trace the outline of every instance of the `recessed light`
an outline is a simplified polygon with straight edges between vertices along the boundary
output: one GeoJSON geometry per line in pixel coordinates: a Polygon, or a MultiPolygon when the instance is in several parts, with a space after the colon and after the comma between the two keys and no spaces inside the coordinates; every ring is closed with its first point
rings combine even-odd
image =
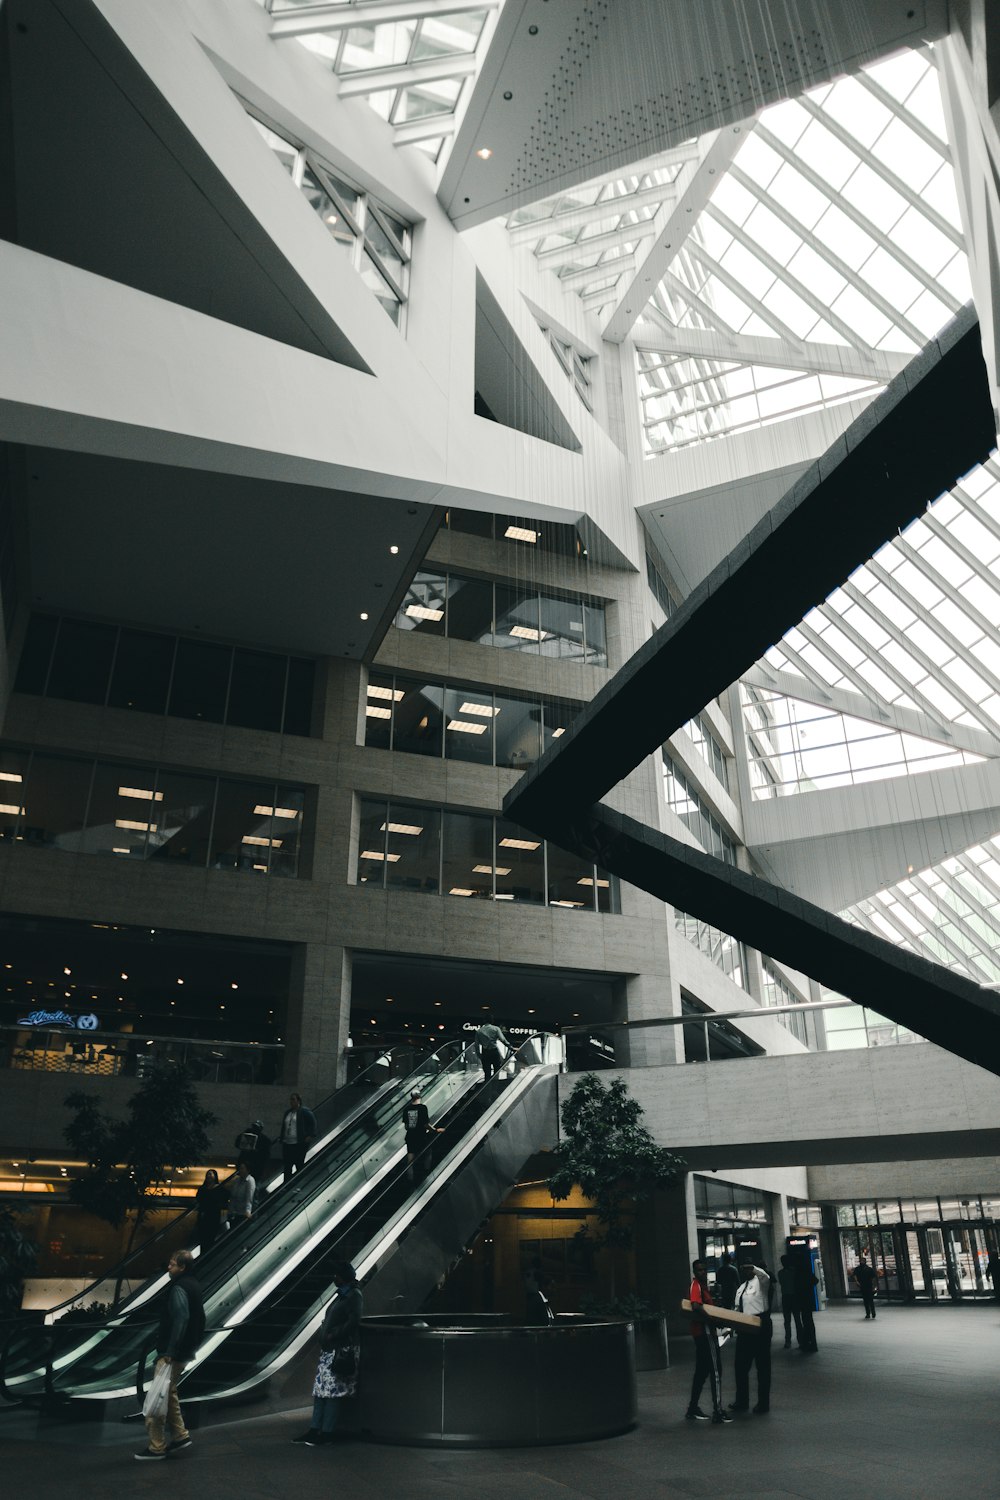
{"type": "Polygon", "coordinates": [[[360,612],[360,619],[363,621],[367,621],[369,617],[368,612],[360,612]]]}
{"type": "Polygon", "coordinates": [[[487,147],[483,147],[478,149],[475,153],[479,159],[484,160],[484,161],[490,159],[493,153],[492,149],[487,147]]]}
{"type": "Polygon", "coordinates": [[[517,540],[532,543],[537,543],[539,532],[536,530],[511,524],[507,527],[504,533],[505,538],[517,540]]]}
{"type": "Polygon", "coordinates": [[[540,841],[533,841],[506,837],[500,840],[500,846],[525,850],[537,850],[540,846],[540,841]]]}
{"type": "Polygon", "coordinates": [[[398,555],[399,549],[397,545],[391,545],[389,550],[391,555],[398,555]]]}

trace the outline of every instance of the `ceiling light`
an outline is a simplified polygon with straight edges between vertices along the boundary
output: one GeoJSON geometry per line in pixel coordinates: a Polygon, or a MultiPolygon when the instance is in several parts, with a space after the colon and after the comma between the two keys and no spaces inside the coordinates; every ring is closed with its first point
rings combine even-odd
{"type": "Polygon", "coordinates": [[[271,816],[288,819],[296,819],[298,815],[298,810],[279,807],[273,807],[261,804],[254,807],[254,815],[259,816],[271,816]]]}
{"type": "Polygon", "coordinates": [[[529,1014],[534,1014],[536,1013],[535,1009],[529,1008],[527,1012],[529,1014]]]}
{"type": "Polygon", "coordinates": [[[584,903],[567,900],[555,900],[548,903],[553,906],[576,908],[582,907],[584,903]]]}
{"type": "Polygon", "coordinates": [[[391,709],[367,704],[365,712],[367,717],[385,720],[391,719],[391,709]]]}
{"type": "Polygon", "coordinates": [[[449,731],[480,735],[486,732],[487,725],[483,723],[473,723],[459,719],[453,719],[447,722],[447,727],[449,731]]]}
{"type": "Polygon", "coordinates": [[[399,854],[385,854],[379,851],[363,851],[360,855],[360,859],[365,859],[390,862],[398,862],[401,857],[399,854]]]}
{"type": "Polygon", "coordinates": [[[608,880],[599,878],[595,880],[589,876],[579,879],[577,883],[583,886],[595,886],[603,888],[609,887],[610,883],[608,880]]]}
{"type": "Polygon", "coordinates": [[[404,696],[404,691],[381,686],[373,685],[369,685],[367,689],[367,696],[370,698],[383,699],[397,702],[402,700],[404,696]]]}
{"type": "Polygon", "coordinates": [[[565,732],[565,727],[558,727],[552,731],[552,738],[554,739],[562,736],[565,732]]]}
{"type": "Polygon", "coordinates": [[[360,612],[360,619],[363,621],[367,621],[369,617],[368,612],[360,612]]]}
{"type": "Polygon", "coordinates": [[[258,863],[254,863],[252,867],[255,871],[263,872],[267,872],[267,866],[263,864],[258,863]]]}
{"type": "Polygon", "coordinates": [[[476,894],[475,890],[470,888],[452,887],[448,893],[452,895],[466,897],[471,897],[476,894]]]}
{"type": "Polygon", "coordinates": [[[154,792],[147,789],[119,786],[118,791],[118,796],[145,800],[150,801],[163,801],[163,792],[154,792]]]}
{"type": "Polygon", "coordinates": [[[415,836],[419,835],[424,831],[422,826],[393,822],[389,822],[381,825],[380,831],[415,836]]]}
{"type": "Polygon", "coordinates": [[[491,705],[466,702],[462,703],[459,713],[487,718],[495,717],[499,713],[499,709],[491,705]]]}
{"type": "Polygon", "coordinates": [[[324,222],[331,225],[338,223],[338,215],[331,213],[324,216],[324,222]]]}
{"type": "Polygon", "coordinates": [[[493,153],[492,149],[488,147],[482,147],[477,150],[475,154],[480,159],[484,161],[490,159],[493,153]]]}
{"type": "Polygon", "coordinates": [[[513,893],[496,892],[494,896],[494,900],[513,900],[514,898],[513,893]]]}
{"type": "Polygon", "coordinates": [[[398,555],[399,549],[397,545],[392,545],[389,550],[391,555],[398,555]]]}
{"type": "Polygon", "coordinates": [[[8,814],[15,817],[26,815],[26,809],[17,805],[5,804],[0,804],[0,813],[8,814]]]}
{"type": "Polygon", "coordinates": [[[132,852],[131,849],[118,846],[112,846],[112,853],[123,855],[128,855],[132,852]]]}
{"type": "Polygon", "coordinates": [[[511,628],[510,635],[516,638],[535,641],[540,641],[548,637],[548,632],[537,630],[533,628],[525,626],[518,625],[511,628]]]}
{"type": "Polygon", "coordinates": [[[115,819],[115,826],[122,829],[143,832],[157,832],[157,825],[154,823],[148,823],[133,821],[122,819],[115,819]]]}
{"type": "Polygon", "coordinates": [[[533,841],[515,838],[505,837],[499,841],[501,847],[505,847],[524,850],[537,850],[540,846],[540,841],[533,841]]]}
{"type": "Polygon", "coordinates": [[[238,982],[231,982],[230,987],[233,990],[238,990],[238,982]]]}
{"type": "Polygon", "coordinates": [[[434,1006],[437,1007],[441,1007],[443,1003],[439,1000],[436,1000],[438,1001],[433,1002],[434,1006]]]}
{"type": "Polygon", "coordinates": [[[184,979],[182,978],[178,978],[175,982],[179,985],[183,985],[184,983],[184,979]]]}
{"type": "Polygon", "coordinates": [[[63,970],[64,975],[70,975],[72,972],[71,968],[67,967],[64,967],[63,970]]]}
{"type": "Polygon", "coordinates": [[[23,778],[19,773],[4,772],[0,772],[0,780],[18,783],[21,783],[23,778]]]}
{"type": "Polygon", "coordinates": [[[254,836],[244,836],[241,842],[246,845],[263,847],[280,848],[283,841],[280,839],[270,839],[254,836]]]}
{"type": "Polygon", "coordinates": [[[409,616],[418,620],[439,621],[443,618],[444,609],[435,609],[416,604],[411,604],[406,607],[405,613],[409,616]]]}
{"type": "Polygon", "coordinates": [[[509,525],[503,534],[507,538],[536,544],[539,533],[535,530],[514,525],[509,525]]]}
{"type": "Polygon", "coordinates": [[[494,874],[505,876],[511,874],[511,867],[492,866],[490,865],[480,864],[473,867],[473,872],[481,874],[494,874]]]}

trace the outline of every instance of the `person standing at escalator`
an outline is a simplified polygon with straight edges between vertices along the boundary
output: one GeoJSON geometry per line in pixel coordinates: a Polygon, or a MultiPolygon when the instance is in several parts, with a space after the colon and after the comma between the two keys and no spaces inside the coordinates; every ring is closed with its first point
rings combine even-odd
{"type": "Polygon", "coordinates": [[[338,1262],[331,1269],[337,1292],[325,1315],[320,1335],[321,1353],[313,1389],[313,1409],[311,1426],[291,1442],[312,1448],[332,1442],[338,1414],[337,1400],[356,1394],[360,1353],[360,1324],[363,1311],[363,1299],[353,1266],[345,1262],[338,1262]]]}
{"type": "Polygon", "coordinates": [[[305,1107],[299,1094],[294,1091],[290,1096],[289,1107],[283,1116],[280,1137],[284,1169],[284,1183],[288,1183],[295,1172],[302,1170],[307,1149],[316,1136],[316,1121],[313,1112],[305,1107]]]}
{"type": "Polygon", "coordinates": [[[208,1251],[220,1232],[228,1201],[226,1190],[220,1183],[217,1171],[211,1168],[206,1171],[205,1176],[195,1195],[195,1209],[197,1220],[196,1238],[202,1254],[208,1251]]]}
{"type": "Polygon", "coordinates": [[[513,1050],[507,1038],[499,1026],[494,1023],[491,1012],[476,1031],[475,1038],[483,1070],[484,1082],[488,1082],[494,1076],[498,1076],[500,1069],[513,1050]],[[506,1049],[505,1054],[501,1054],[501,1046],[506,1049]]]}
{"type": "MultiPolygon", "coordinates": [[[[443,1129],[431,1126],[427,1107],[422,1101],[419,1089],[411,1093],[410,1100],[403,1112],[403,1121],[405,1136],[407,1174],[411,1181],[413,1177],[413,1163],[418,1154],[428,1146],[432,1135],[443,1133],[443,1129]]],[[[427,1162],[423,1164],[425,1171],[427,1162]]]]}

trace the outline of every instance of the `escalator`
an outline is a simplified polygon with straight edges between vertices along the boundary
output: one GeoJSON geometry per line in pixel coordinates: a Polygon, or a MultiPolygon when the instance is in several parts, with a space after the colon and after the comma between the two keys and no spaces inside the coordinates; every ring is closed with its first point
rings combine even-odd
{"type": "MultiPolygon", "coordinates": [[[[520,1067],[512,1078],[482,1083],[477,1061],[466,1051],[448,1060],[436,1054],[419,1078],[414,1074],[406,1084],[420,1088],[434,1122],[445,1129],[407,1169],[401,1123],[401,1089],[383,1093],[337,1134],[248,1225],[230,1233],[198,1265],[204,1295],[209,1333],[181,1380],[183,1400],[214,1401],[258,1389],[288,1367],[313,1335],[333,1292],[332,1265],[350,1259],[365,1286],[366,1312],[417,1309],[486,1217],[509,1190],[526,1158],[555,1138],[555,1069],[534,1062],[520,1067]]],[[[105,1400],[131,1394],[140,1362],[154,1338],[158,1311],[144,1296],[117,1318],[60,1353],[51,1383],[58,1393],[76,1398],[105,1400]]],[[[39,1395],[44,1376],[36,1353],[5,1379],[9,1395],[23,1399],[39,1395]]]]}
{"type": "MultiPolygon", "coordinates": [[[[392,1079],[376,1064],[316,1109],[318,1138],[302,1171],[284,1186],[272,1175],[271,1192],[248,1222],[222,1236],[196,1264],[211,1324],[223,1325],[235,1310],[252,1308],[278,1268],[293,1269],[317,1237],[362,1195],[376,1187],[403,1156],[402,1108],[409,1091],[419,1089],[434,1119],[475,1089],[479,1081],[478,1063],[471,1050],[448,1044],[392,1079]]],[[[131,1375],[116,1379],[131,1361],[133,1373],[143,1344],[157,1322],[159,1309],[152,1303],[169,1279],[163,1274],[146,1281],[120,1305],[117,1315],[98,1328],[75,1323],[59,1329],[58,1316],[88,1296],[86,1292],[51,1311],[49,1330],[27,1325],[17,1328],[6,1346],[3,1365],[4,1392],[8,1399],[28,1400],[45,1394],[46,1344],[58,1340],[48,1385],[56,1390],[88,1395],[95,1380],[102,1394],[123,1394],[130,1386],[131,1375]]],[[[177,1246],[179,1234],[194,1235],[193,1210],[156,1237],[163,1241],[163,1263],[177,1246]]],[[[89,1289],[89,1296],[130,1272],[125,1262],[89,1289]]],[[[150,1255],[150,1244],[128,1259],[150,1255]]]]}

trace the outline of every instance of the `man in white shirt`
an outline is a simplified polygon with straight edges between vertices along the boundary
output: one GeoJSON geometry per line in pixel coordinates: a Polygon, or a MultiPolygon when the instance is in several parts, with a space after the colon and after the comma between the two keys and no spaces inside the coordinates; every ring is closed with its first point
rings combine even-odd
{"type": "Polygon", "coordinates": [[[769,1411],[771,1372],[770,1350],[772,1331],[770,1312],[772,1282],[769,1272],[746,1262],[740,1268],[743,1279],[736,1293],[735,1310],[760,1318],[760,1328],[737,1328],[734,1365],[735,1399],[730,1409],[737,1412],[749,1410],[749,1374],[752,1366],[757,1365],[757,1403],[753,1408],[754,1414],[763,1415],[769,1411]]]}

